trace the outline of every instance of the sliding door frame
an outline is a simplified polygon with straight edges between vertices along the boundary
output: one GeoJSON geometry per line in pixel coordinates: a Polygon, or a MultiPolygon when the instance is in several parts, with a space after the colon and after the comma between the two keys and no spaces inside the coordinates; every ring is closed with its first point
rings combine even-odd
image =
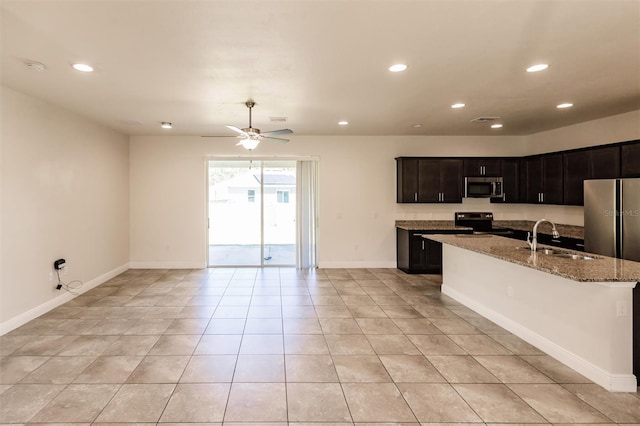
{"type": "MultiPolygon", "coordinates": [[[[249,268],[277,267],[290,266],[288,265],[265,265],[264,262],[264,167],[264,162],[275,161],[290,161],[294,162],[303,161],[319,161],[319,157],[311,156],[294,156],[290,157],[274,156],[206,156],[204,163],[205,174],[204,178],[205,184],[205,211],[206,217],[204,235],[206,235],[205,242],[206,263],[207,267],[236,267],[240,268],[244,267],[249,268]],[[260,172],[261,176],[260,195],[261,202],[260,211],[260,265],[220,265],[218,266],[210,264],[210,248],[209,233],[211,225],[210,222],[210,202],[209,179],[209,164],[213,161],[249,161],[260,162],[260,172]]],[[[296,225],[296,236],[295,240],[296,252],[298,252],[299,237],[296,225]]],[[[298,214],[296,213],[296,220],[299,220],[298,214]]],[[[296,255],[296,265],[290,265],[298,267],[296,255]]],[[[296,212],[300,209],[296,205],[296,212]]],[[[296,175],[298,172],[296,165],[296,175]]]]}

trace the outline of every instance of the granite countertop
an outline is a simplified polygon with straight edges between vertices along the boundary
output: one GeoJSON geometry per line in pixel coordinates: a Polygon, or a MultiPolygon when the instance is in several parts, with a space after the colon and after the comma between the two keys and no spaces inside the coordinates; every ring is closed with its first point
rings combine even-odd
{"type": "MultiPolygon", "coordinates": [[[[395,224],[396,228],[407,230],[453,230],[468,231],[473,229],[469,227],[455,226],[454,220],[396,220],[395,224]]],[[[511,220],[494,220],[492,225],[496,228],[507,228],[526,231],[532,231],[535,221],[511,220]]],[[[570,225],[556,224],[556,227],[561,237],[567,237],[580,239],[584,239],[584,231],[583,227],[570,225]]],[[[551,226],[547,223],[542,223],[539,228],[539,233],[551,235],[551,226]]]]}
{"type": "MultiPolygon", "coordinates": [[[[527,249],[516,249],[516,247],[527,247],[526,242],[515,240],[493,235],[454,235],[435,234],[423,236],[429,239],[479,253],[544,272],[581,282],[640,282],[640,262],[618,259],[594,254],[594,260],[576,260],[538,253],[533,253],[527,249]]],[[[573,252],[569,250],[559,249],[562,251],[580,254],[586,254],[579,252],[573,252]]],[[[551,246],[540,245],[540,247],[547,247],[558,250],[551,246]]]]}
{"type": "Polygon", "coordinates": [[[395,223],[396,228],[399,228],[405,230],[451,230],[470,231],[473,229],[470,227],[456,226],[453,220],[397,220],[395,223]]]}
{"type": "MultiPolygon", "coordinates": [[[[536,221],[512,220],[493,220],[493,226],[497,228],[507,228],[525,231],[532,231],[534,224],[535,226],[536,221]]],[[[580,239],[584,239],[584,228],[580,226],[556,224],[556,228],[560,234],[561,237],[567,237],[580,239]]],[[[551,234],[552,227],[547,223],[542,223],[539,227],[539,233],[551,234]]]]}

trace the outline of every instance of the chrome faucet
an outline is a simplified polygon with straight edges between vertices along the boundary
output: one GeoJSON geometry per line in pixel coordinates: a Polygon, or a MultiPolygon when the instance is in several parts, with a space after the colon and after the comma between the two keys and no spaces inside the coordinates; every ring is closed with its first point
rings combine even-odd
{"type": "Polygon", "coordinates": [[[537,221],[533,227],[533,233],[532,237],[530,232],[527,235],[527,242],[533,252],[537,251],[537,229],[540,224],[544,222],[551,224],[552,228],[552,234],[553,238],[559,238],[559,234],[554,223],[546,219],[542,219],[537,221]]]}

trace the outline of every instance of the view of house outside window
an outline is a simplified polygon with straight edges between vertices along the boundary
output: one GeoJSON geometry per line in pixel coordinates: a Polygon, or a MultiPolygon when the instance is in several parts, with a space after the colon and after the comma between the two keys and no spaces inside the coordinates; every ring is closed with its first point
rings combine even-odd
{"type": "Polygon", "coordinates": [[[256,161],[221,162],[211,161],[209,168],[209,260],[211,266],[258,265],[263,264],[295,265],[296,223],[296,171],[295,162],[290,162],[289,167],[285,167],[280,164],[270,166],[268,161],[264,162],[256,161]],[[260,252],[262,241],[264,241],[263,256],[260,260],[260,252]],[[264,208],[264,218],[261,224],[261,208],[264,208]]]}

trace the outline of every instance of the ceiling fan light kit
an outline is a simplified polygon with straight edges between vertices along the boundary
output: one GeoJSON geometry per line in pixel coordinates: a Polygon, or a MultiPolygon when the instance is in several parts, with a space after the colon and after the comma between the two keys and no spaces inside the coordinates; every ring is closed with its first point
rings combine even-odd
{"type": "Polygon", "coordinates": [[[240,145],[244,147],[244,148],[248,150],[252,150],[256,148],[260,142],[260,140],[258,139],[248,138],[250,139],[243,139],[239,141],[236,145],[240,145]]]}
{"type": "Polygon", "coordinates": [[[256,148],[262,139],[278,142],[285,143],[289,141],[288,139],[272,137],[274,136],[293,133],[293,131],[289,129],[282,129],[261,133],[260,129],[252,127],[252,109],[255,105],[254,101],[249,100],[245,104],[249,110],[249,126],[245,128],[239,128],[236,126],[226,125],[227,128],[239,134],[240,141],[236,144],[242,146],[248,150],[252,150],[256,148]]]}

